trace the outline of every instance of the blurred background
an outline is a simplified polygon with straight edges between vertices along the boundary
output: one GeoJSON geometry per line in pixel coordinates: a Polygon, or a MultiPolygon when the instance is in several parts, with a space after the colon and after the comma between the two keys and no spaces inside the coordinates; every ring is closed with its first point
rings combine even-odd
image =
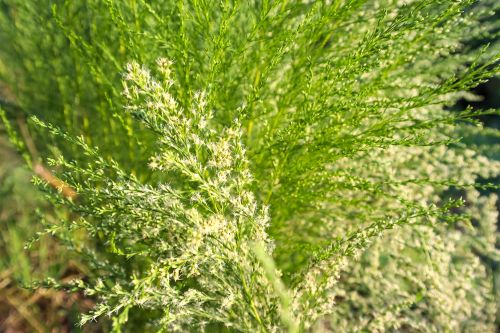
{"type": "Polygon", "coordinates": [[[31,250],[25,250],[25,244],[43,228],[36,214],[36,209],[47,205],[42,195],[31,183],[32,174],[7,138],[4,127],[0,124],[0,333],[41,332],[99,332],[99,326],[91,325],[83,330],[78,327],[78,314],[92,307],[92,301],[78,294],[68,294],[62,291],[39,289],[32,291],[27,288],[32,281],[48,276],[56,276],[66,280],[82,273],[78,267],[53,240],[47,237],[36,243],[31,250]]]}

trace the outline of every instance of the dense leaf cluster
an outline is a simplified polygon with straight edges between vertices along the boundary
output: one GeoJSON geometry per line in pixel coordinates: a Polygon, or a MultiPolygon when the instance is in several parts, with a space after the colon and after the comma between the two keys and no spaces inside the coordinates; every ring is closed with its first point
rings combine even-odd
{"type": "MultiPolygon", "coordinates": [[[[497,111],[450,112],[445,109],[476,85],[499,71],[498,45],[474,49],[466,42],[494,34],[499,25],[487,20],[496,7],[487,1],[384,0],[280,1],[146,1],[142,0],[40,1],[0,0],[0,43],[11,46],[0,50],[0,77],[3,117],[13,140],[31,166],[40,164],[22,133],[9,123],[17,115],[33,116],[28,126],[43,158],[62,181],[57,192],[46,178],[35,180],[56,206],[57,222],[46,222],[46,231],[66,246],[87,267],[86,278],[65,283],[49,278],[48,286],[82,291],[98,300],[93,311],[83,316],[82,323],[106,315],[112,318],[112,330],[176,331],[302,332],[307,331],[362,332],[439,332],[444,331],[493,332],[495,319],[491,272],[481,259],[497,257],[494,195],[480,195],[476,179],[497,177],[500,172],[500,158],[485,153],[485,146],[461,143],[457,133],[469,138],[483,135],[473,116],[497,111]],[[77,191],[75,196],[61,195],[64,185],[77,191]]],[[[496,131],[487,134],[498,139],[496,131]]]]}

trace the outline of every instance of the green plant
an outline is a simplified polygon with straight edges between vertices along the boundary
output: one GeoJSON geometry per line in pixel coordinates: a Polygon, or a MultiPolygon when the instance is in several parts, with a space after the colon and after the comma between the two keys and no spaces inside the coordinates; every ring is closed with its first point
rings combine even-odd
{"type": "MultiPolygon", "coordinates": [[[[46,232],[54,236],[85,264],[87,277],[66,284],[50,278],[43,285],[75,291],[81,290],[98,300],[95,309],[82,317],[84,322],[106,315],[112,318],[112,330],[185,331],[299,332],[312,330],[355,331],[494,331],[494,296],[490,268],[478,259],[495,257],[493,197],[478,199],[476,188],[497,188],[494,184],[476,184],[477,177],[498,177],[500,162],[482,155],[484,148],[460,143],[456,131],[482,136],[472,117],[497,111],[448,112],[444,110],[468,90],[498,72],[499,53],[496,45],[476,50],[463,44],[497,29],[497,23],[479,23],[492,14],[487,2],[462,1],[222,1],[215,3],[200,1],[41,1],[33,2],[1,0],[0,41],[13,47],[0,50],[0,78],[12,94],[4,103],[4,122],[17,111],[32,116],[29,127],[42,157],[61,181],[35,180],[58,208],[57,223],[46,222],[46,232]],[[472,203],[462,210],[472,215],[490,214],[474,226],[460,208],[463,195],[472,203]],[[76,190],[76,198],[52,190],[53,186],[76,190]],[[443,306],[448,300],[462,301],[456,308],[443,306]]],[[[26,142],[11,131],[11,137],[32,166],[42,163],[26,142]]]]}
{"type": "MultiPolygon", "coordinates": [[[[78,322],[80,312],[89,310],[92,306],[92,301],[77,294],[69,295],[63,291],[39,289],[33,292],[22,287],[30,284],[35,279],[42,279],[48,276],[54,276],[66,280],[82,276],[77,266],[77,261],[56,242],[47,237],[33,246],[30,252],[25,250],[25,243],[38,232],[43,232],[43,225],[33,222],[33,213],[37,210],[43,210],[45,218],[50,219],[51,211],[41,195],[30,183],[32,173],[23,165],[22,161],[3,134],[0,138],[0,331],[29,332],[45,333],[49,332],[82,332],[75,328],[78,322]]],[[[98,325],[87,325],[84,332],[97,332],[98,325]]],[[[0,133],[4,129],[0,125],[0,133]]]]}

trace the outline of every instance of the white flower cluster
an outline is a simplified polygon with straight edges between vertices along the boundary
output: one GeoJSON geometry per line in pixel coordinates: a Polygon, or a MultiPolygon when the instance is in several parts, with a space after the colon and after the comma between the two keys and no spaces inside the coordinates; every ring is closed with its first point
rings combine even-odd
{"type": "MultiPolygon", "coordinates": [[[[224,324],[246,331],[256,330],[264,332],[276,330],[279,317],[273,306],[275,302],[271,285],[253,252],[253,244],[264,243],[267,251],[272,251],[272,245],[266,232],[269,222],[267,207],[259,205],[250,189],[252,182],[244,148],[241,142],[240,124],[235,120],[232,127],[216,131],[208,124],[212,116],[204,93],[195,93],[190,110],[181,108],[170,92],[172,62],[161,58],[158,62],[158,70],[164,77],[159,81],[149,71],[136,63],[128,65],[124,85],[124,94],[128,101],[127,110],[143,121],[158,137],[159,152],[150,160],[150,168],[190,185],[178,190],[162,181],[156,185],[143,185],[134,179],[118,182],[112,181],[99,194],[101,198],[94,203],[100,213],[100,219],[129,230],[112,237],[116,253],[148,261],[147,268],[142,272],[134,272],[135,277],[131,285],[117,285],[106,293],[90,288],[86,292],[103,294],[101,308],[114,313],[124,307],[137,306],[149,309],[169,309],[168,314],[161,320],[162,324],[174,330],[184,330],[188,325],[202,327],[208,323],[205,318],[216,318],[224,324]],[[115,197],[113,201],[100,208],[98,202],[105,203],[104,195],[115,197]],[[141,251],[135,250],[141,243],[146,247],[141,251]]],[[[100,313],[99,306],[94,312],[94,316],[100,313]]]]}

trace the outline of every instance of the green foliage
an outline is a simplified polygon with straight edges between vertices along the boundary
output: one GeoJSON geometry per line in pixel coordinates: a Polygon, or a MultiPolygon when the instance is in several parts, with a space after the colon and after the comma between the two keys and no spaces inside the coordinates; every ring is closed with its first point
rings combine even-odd
{"type": "MultiPolygon", "coordinates": [[[[71,269],[75,270],[76,261],[54,241],[47,237],[40,242],[33,245],[32,251],[27,251],[24,244],[37,233],[43,231],[44,226],[33,218],[37,209],[44,210],[46,219],[50,219],[50,210],[43,198],[30,183],[31,173],[23,164],[21,159],[7,142],[7,138],[2,135],[0,139],[0,330],[5,331],[30,332],[63,332],[66,327],[74,327],[78,322],[79,312],[88,310],[89,306],[84,306],[74,301],[83,299],[75,295],[68,297],[61,291],[38,290],[33,293],[22,287],[31,284],[34,279],[42,279],[49,275],[66,278],[71,277],[71,269]]],[[[97,325],[88,325],[84,332],[96,332],[97,325]]],[[[74,328],[74,333],[83,331],[74,328]]],[[[4,129],[0,125],[0,132],[4,129]]]]}
{"type": "MultiPolygon", "coordinates": [[[[364,1],[153,1],[32,1],[0,0],[0,43],[11,46],[0,50],[0,82],[7,88],[2,100],[6,124],[18,114],[32,115],[29,127],[39,151],[57,176],[76,191],[77,198],[61,195],[46,178],[34,180],[57,208],[57,221],[46,222],[46,230],[85,264],[87,277],[67,283],[48,278],[42,285],[84,292],[98,301],[93,311],[82,316],[82,323],[104,316],[111,317],[113,331],[177,331],[302,332],[306,331],[381,332],[495,331],[494,287],[487,259],[497,260],[494,195],[481,195],[476,188],[495,189],[496,184],[476,184],[478,179],[499,177],[497,131],[484,132],[472,119],[477,114],[497,114],[493,111],[450,112],[445,109],[471,88],[499,71],[498,45],[473,50],[466,43],[494,32],[499,26],[486,20],[495,8],[488,1],[364,1]]],[[[9,136],[30,161],[26,145],[12,130],[9,136]]]]}

